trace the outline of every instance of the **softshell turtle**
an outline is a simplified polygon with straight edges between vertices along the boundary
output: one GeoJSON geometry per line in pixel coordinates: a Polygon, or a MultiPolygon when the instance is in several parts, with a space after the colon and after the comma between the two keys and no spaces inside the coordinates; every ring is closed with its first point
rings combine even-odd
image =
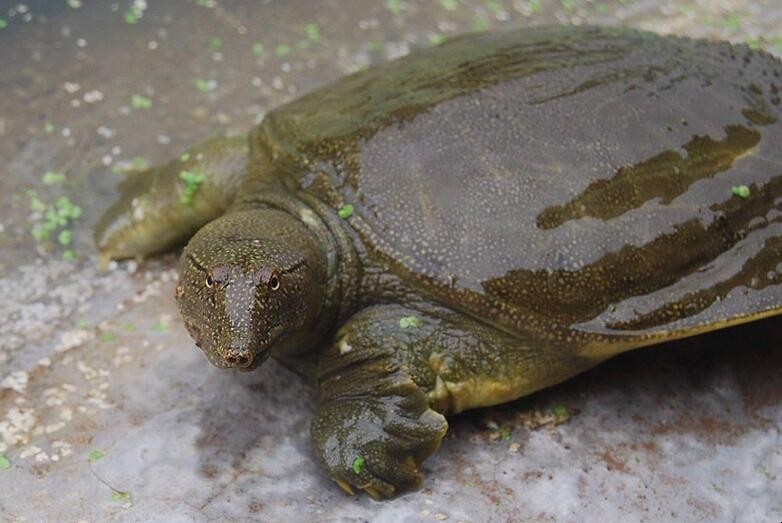
{"type": "Polygon", "coordinates": [[[782,313],[782,131],[780,102],[782,64],[770,55],[744,46],[657,35],[627,29],[550,27],[464,36],[341,79],[274,110],[245,138],[218,138],[194,148],[170,164],[129,176],[120,199],[106,214],[95,233],[105,258],[145,256],[186,241],[176,295],[185,326],[211,362],[220,367],[252,370],[271,354],[318,385],[318,407],[310,429],[315,450],[328,472],[347,492],[356,487],[381,498],[419,483],[421,462],[438,448],[447,428],[445,415],[510,401],[561,381],[625,351],[782,313]]]}

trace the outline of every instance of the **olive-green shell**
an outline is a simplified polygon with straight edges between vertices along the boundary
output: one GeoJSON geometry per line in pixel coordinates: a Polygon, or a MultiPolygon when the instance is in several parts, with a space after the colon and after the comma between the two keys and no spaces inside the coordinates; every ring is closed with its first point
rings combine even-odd
{"type": "Polygon", "coordinates": [[[606,342],[637,346],[780,312],[782,305],[782,111],[780,107],[782,64],[770,55],[742,46],[660,36],[638,31],[589,27],[528,29],[466,36],[337,81],[271,113],[255,134],[256,145],[271,155],[289,187],[315,195],[336,209],[352,203],[353,215],[347,219],[373,254],[436,299],[508,330],[570,344],[580,340],[598,353],[606,342]]]}

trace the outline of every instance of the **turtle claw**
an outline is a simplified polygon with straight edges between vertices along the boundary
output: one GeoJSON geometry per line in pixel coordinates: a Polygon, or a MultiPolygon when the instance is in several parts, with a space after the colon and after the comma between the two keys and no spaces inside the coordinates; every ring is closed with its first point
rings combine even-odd
{"type": "Polygon", "coordinates": [[[368,486],[364,488],[364,491],[369,495],[376,501],[380,501],[383,497],[380,492],[380,491],[373,487],[368,486]]]}
{"type": "Polygon", "coordinates": [[[339,479],[334,480],[341,489],[349,495],[353,496],[356,494],[355,493],[349,483],[346,482],[339,479]]]}

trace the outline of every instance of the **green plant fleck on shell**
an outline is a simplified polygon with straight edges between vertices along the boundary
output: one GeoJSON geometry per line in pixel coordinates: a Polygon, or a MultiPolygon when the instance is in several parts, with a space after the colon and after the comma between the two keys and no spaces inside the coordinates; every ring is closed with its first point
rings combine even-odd
{"type": "Polygon", "coordinates": [[[11,468],[11,463],[9,459],[3,454],[0,454],[0,471],[2,471],[7,470],[11,468]]]}
{"type": "Polygon", "coordinates": [[[734,186],[731,189],[733,194],[741,198],[748,198],[750,195],[750,190],[748,186],[744,185],[734,186]]]}
{"type": "Polygon", "coordinates": [[[353,214],[354,210],[353,206],[350,204],[346,204],[339,209],[338,212],[339,217],[343,219],[347,219],[350,218],[353,214]]]}
{"type": "Polygon", "coordinates": [[[365,459],[361,456],[357,456],[354,460],[352,464],[352,469],[356,475],[360,474],[365,464],[365,459]]]}
{"type": "Polygon", "coordinates": [[[408,316],[400,318],[399,323],[400,328],[404,329],[417,328],[421,327],[423,325],[423,321],[419,318],[415,316],[408,316]]]}
{"type": "Polygon", "coordinates": [[[88,459],[90,462],[94,462],[101,459],[105,456],[104,452],[98,449],[94,449],[90,451],[88,455],[88,459]]]}

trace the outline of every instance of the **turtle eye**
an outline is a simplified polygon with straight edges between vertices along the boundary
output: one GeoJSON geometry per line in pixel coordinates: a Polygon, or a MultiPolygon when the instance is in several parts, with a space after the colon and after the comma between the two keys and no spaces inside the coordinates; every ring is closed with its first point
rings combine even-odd
{"type": "Polygon", "coordinates": [[[205,284],[207,288],[212,288],[214,285],[214,280],[211,275],[209,275],[206,277],[205,284]]]}
{"type": "Polygon", "coordinates": [[[280,287],[280,282],[277,276],[272,276],[269,281],[269,288],[273,291],[277,291],[280,287]]]}

